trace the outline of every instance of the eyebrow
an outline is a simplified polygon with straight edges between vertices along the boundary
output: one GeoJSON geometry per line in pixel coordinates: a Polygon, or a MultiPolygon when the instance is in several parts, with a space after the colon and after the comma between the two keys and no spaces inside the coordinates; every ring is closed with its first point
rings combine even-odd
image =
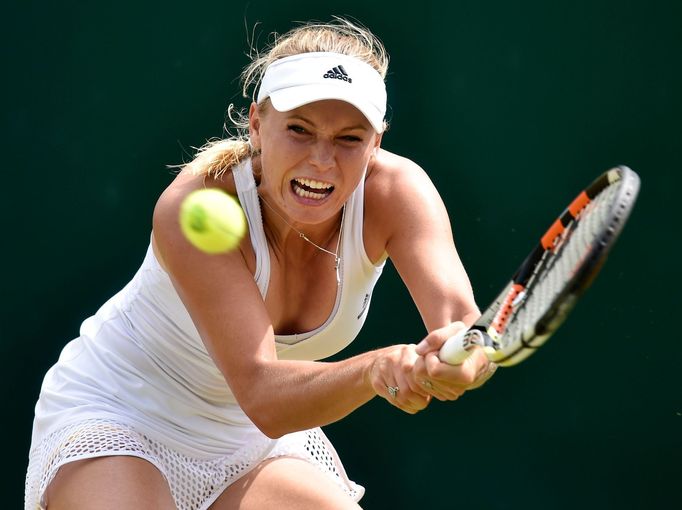
{"type": "MultiPolygon", "coordinates": [[[[298,114],[292,114],[288,116],[288,120],[301,120],[310,124],[314,126],[316,124],[306,117],[302,115],[298,114]]],[[[342,128],[341,130],[350,130],[359,129],[365,131],[369,131],[369,128],[361,124],[350,126],[342,128]]]]}

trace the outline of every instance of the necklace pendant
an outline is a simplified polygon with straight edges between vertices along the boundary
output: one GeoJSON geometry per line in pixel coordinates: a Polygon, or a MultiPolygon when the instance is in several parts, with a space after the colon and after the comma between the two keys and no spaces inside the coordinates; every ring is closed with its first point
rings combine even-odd
{"type": "Polygon", "coordinates": [[[341,282],[340,273],[340,264],[341,260],[340,257],[335,257],[335,269],[337,282],[337,286],[339,286],[341,282]]]}

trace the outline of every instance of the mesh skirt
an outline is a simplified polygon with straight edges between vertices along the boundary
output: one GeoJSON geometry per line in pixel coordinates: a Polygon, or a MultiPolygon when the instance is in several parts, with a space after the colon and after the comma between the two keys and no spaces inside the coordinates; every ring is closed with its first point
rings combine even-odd
{"type": "Polygon", "coordinates": [[[365,491],[362,487],[349,480],[333,447],[322,431],[318,428],[287,435],[277,440],[265,438],[261,441],[249,443],[231,455],[207,458],[197,458],[180,453],[126,425],[110,420],[93,419],[69,425],[49,435],[31,449],[25,487],[25,510],[37,510],[45,507],[45,490],[56,474],[60,466],[73,461],[104,456],[119,455],[135,456],[146,460],[155,465],[167,480],[178,510],[206,510],[229,485],[247,473],[265,459],[281,456],[292,456],[308,461],[326,474],[355,501],[359,500],[365,491]]]}

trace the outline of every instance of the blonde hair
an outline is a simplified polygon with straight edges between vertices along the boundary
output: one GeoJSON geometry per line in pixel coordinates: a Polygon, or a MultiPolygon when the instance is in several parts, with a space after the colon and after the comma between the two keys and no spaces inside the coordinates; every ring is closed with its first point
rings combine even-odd
{"type": "MultiPolygon", "coordinates": [[[[308,52],[331,52],[349,55],[368,63],[385,79],[388,69],[389,57],[381,41],[368,29],[358,23],[339,17],[335,17],[329,22],[308,22],[294,28],[282,35],[273,34],[273,40],[261,53],[255,48],[250,49],[251,63],[241,72],[242,92],[243,96],[254,101],[257,91],[267,67],[273,62],[282,58],[308,52]]],[[[248,137],[248,117],[242,112],[236,111],[231,104],[228,110],[228,117],[236,129],[238,134],[229,138],[210,141],[199,149],[195,157],[186,167],[194,174],[218,178],[235,165],[254,153],[248,137]]]]}

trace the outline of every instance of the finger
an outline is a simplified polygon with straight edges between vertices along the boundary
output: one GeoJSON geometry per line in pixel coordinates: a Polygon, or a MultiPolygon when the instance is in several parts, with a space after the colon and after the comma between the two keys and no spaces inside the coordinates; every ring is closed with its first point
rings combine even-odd
{"type": "Polygon", "coordinates": [[[495,363],[491,362],[483,373],[479,375],[472,385],[469,386],[468,390],[480,388],[483,385],[493,376],[499,366],[495,363]]]}
{"type": "Polygon", "coordinates": [[[404,385],[409,389],[412,394],[417,395],[420,399],[428,397],[434,395],[432,390],[425,383],[427,379],[416,379],[412,377],[406,377],[404,385]]]}
{"type": "Polygon", "coordinates": [[[453,400],[459,397],[462,392],[462,388],[449,388],[453,385],[448,382],[442,383],[436,379],[432,379],[426,367],[426,359],[435,354],[434,352],[430,356],[424,357],[420,357],[418,361],[415,365],[415,369],[416,377],[423,389],[435,398],[441,401],[453,400]]]}
{"type": "Polygon", "coordinates": [[[407,398],[401,395],[402,392],[399,386],[388,387],[389,396],[387,399],[390,404],[409,414],[415,414],[426,406],[428,402],[426,398],[422,397],[422,403],[420,404],[412,399],[407,398]]]}
{"type": "Polygon", "coordinates": [[[425,356],[425,363],[426,369],[430,377],[434,380],[441,381],[449,385],[452,384],[467,387],[474,383],[478,377],[486,371],[489,364],[490,363],[480,347],[471,348],[471,354],[461,365],[451,365],[441,362],[436,353],[430,353],[425,356]]]}
{"type": "Polygon", "coordinates": [[[398,395],[400,391],[400,387],[394,383],[392,384],[387,384],[385,390],[384,394],[382,396],[391,403],[395,405],[399,402],[398,399],[399,399],[398,395]]]}
{"type": "Polygon", "coordinates": [[[449,401],[456,400],[465,393],[466,389],[465,387],[455,384],[445,382],[434,381],[432,384],[434,391],[438,396],[439,400],[444,401],[449,401]]]}
{"type": "Polygon", "coordinates": [[[435,383],[429,376],[429,374],[426,368],[425,357],[419,356],[414,363],[410,380],[416,382],[417,390],[413,385],[411,387],[415,393],[435,398],[438,400],[443,401],[451,400],[457,397],[451,391],[435,383]]]}
{"type": "Polygon", "coordinates": [[[433,388],[431,392],[435,397],[442,401],[449,401],[456,400],[463,395],[476,378],[478,371],[478,366],[475,362],[471,362],[466,365],[453,366],[441,362],[436,353],[429,353],[425,358],[425,363],[430,383],[433,388]]]}
{"type": "Polygon", "coordinates": [[[430,379],[434,382],[446,386],[459,386],[464,387],[473,382],[477,373],[475,369],[470,363],[458,365],[450,365],[441,361],[436,353],[430,353],[425,356],[425,366],[430,379]]]}
{"type": "Polygon", "coordinates": [[[440,349],[447,339],[454,335],[466,327],[464,323],[458,321],[451,323],[444,327],[433,331],[426,336],[417,346],[417,354],[424,355],[429,352],[441,350],[440,349]]]}
{"type": "Polygon", "coordinates": [[[435,383],[429,379],[423,379],[422,384],[431,395],[442,402],[445,402],[449,400],[452,400],[452,396],[449,391],[445,391],[445,386],[442,386],[437,383],[435,383]]]}
{"type": "Polygon", "coordinates": [[[424,409],[428,404],[430,398],[429,394],[410,378],[403,374],[396,375],[396,383],[401,389],[400,393],[397,399],[398,402],[404,410],[410,410],[407,412],[417,412],[424,409]]]}
{"type": "Polygon", "coordinates": [[[416,354],[415,350],[416,346],[414,344],[410,344],[404,354],[403,362],[401,367],[404,380],[406,385],[408,385],[411,391],[423,397],[428,397],[430,394],[425,387],[423,387],[421,383],[427,376],[423,357],[416,354]]]}
{"type": "Polygon", "coordinates": [[[490,361],[482,348],[477,348],[472,350],[472,354],[468,360],[472,367],[471,370],[475,372],[475,377],[470,386],[477,383],[482,377],[486,377],[492,369],[493,374],[496,369],[497,365],[496,365],[490,361]]]}
{"type": "Polygon", "coordinates": [[[431,400],[431,396],[424,396],[413,394],[409,399],[409,403],[401,407],[404,411],[410,414],[415,414],[423,410],[427,407],[431,400]]]}
{"type": "Polygon", "coordinates": [[[442,401],[447,399],[429,377],[425,364],[425,359],[423,356],[419,356],[414,365],[413,370],[413,380],[417,382],[420,394],[426,393],[429,396],[442,401]]]}

